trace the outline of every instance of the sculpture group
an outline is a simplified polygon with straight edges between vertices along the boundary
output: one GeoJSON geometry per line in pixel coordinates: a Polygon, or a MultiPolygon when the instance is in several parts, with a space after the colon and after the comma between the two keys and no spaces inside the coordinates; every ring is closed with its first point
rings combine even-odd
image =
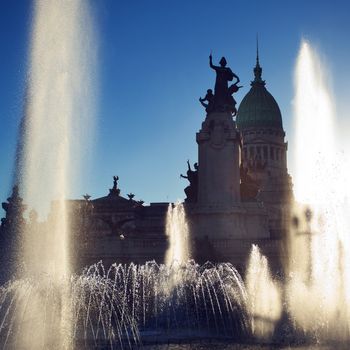
{"type": "Polygon", "coordinates": [[[240,81],[239,77],[228,67],[226,67],[227,63],[225,57],[222,57],[219,63],[221,65],[219,66],[214,65],[212,61],[212,56],[210,53],[209,60],[209,64],[212,69],[216,71],[216,79],[214,91],[214,95],[212,89],[208,89],[205,97],[198,99],[201,103],[206,109],[207,113],[216,112],[231,112],[235,116],[237,112],[236,106],[236,102],[232,95],[238,91],[242,86],[237,86],[240,81]],[[236,82],[229,86],[229,82],[233,81],[233,79],[236,79],[236,82]]]}
{"type": "MultiPolygon", "coordinates": [[[[220,66],[213,65],[212,56],[210,53],[209,60],[209,65],[216,73],[216,82],[215,80],[214,94],[212,89],[208,89],[204,98],[199,98],[200,103],[205,107],[207,114],[215,112],[228,112],[235,116],[237,112],[235,99],[233,98],[233,94],[239,90],[243,86],[238,86],[240,79],[227,65],[226,57],[222,57],[219,63],[220,66]],[[229,82],[233,82],[233,79],[237,80],[229,86],[229,82]]],[[[187,161],[188,166],[187,177],[181,174],[180,176],[188,180],[190,185],[185,188],[186,199],[185,201],[189,203],[196,203],[198,198],[198,163],[194,163],[194,170],[192,170],[189,161],[187,161]]]]}

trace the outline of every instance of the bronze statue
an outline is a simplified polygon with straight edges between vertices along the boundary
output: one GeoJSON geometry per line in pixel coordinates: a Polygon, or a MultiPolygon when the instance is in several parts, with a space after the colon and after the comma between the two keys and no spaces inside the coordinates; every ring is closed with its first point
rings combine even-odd
{"type": "Polygon", "coordinates": [[[119,179],[119,177],[117,176],[113,176],[113,189],[116,190],[117,188],[117,182],[119,179]]]}
{"type": "Polygon", "coordinates": [[[233,80],[233,78],[237,78],[237,84],[239,81],[239,79],[237,75],[233,73],[231,69],[227,67],[226,68],[227,62],[225,58],[226,57],[222,57],[219,63],[220,65],[221,66],[217,66],[213,65],[212,60],[212,55],[210,54],[209,58],[209,62],[210,66],[216,73],[216,79],[214,91],[215,97],[218,99],[224,99],[227,97],[228,91],[228,82],[233,80]]]}
{"type": "Polygon", "coordinates": [[[115,196],[115,195],[119,196],[120,192],[120,189],[118,189],[118,183],[117,183],[119,179],[119,177],[117,176],[113,176],[113,188],[109,190],[109,196],[115,196]]]}
{"type": "Polygon", "coordinates": [[[234,99],[232,95],[237,92],[238,92],[239,89],[243,87],[244,86],[238,86],[239,80],[239,78],[237,81],[228,88],[229,96],[230,103],[228,104],[232,107],[231,108],[230,110],[234,117],[237,113],[236,105],[237,103],[235,99],[234,99]]]}
{"type": "Polygon", "coordinates": [[[131,193],[127,194],[127,195],[130,201],[132,201],[135,196],[133,193],[131,193]]]}
{"type": "Polygon", "coordinates": [[[191,166],[188,159],[187,163],[188,167],[187,174],[187,176],[180,174],[180,177],[187,179],[190,183],[184,190],[186,197],[187,197],[185,201],[188,202],[197,202],[198,190],[198,163],[194,163],[194,170],[191,169],[191,166]]]}
{"type": "Polygon", "coordinates": [[[206,108],[207,113],[211,112],[213,110],[214,102],[214,95],[212,91],[212,89],[208,89],[207,92],[207,93],[204,98],[199,98],[200,103],[206,108]],[[209,103],[205,103],[206,100],[209,103]]]}
{"type": "Polygon", "coordinates": [[[236,115],[237,111],[235,106],[236,102],[232,96],[232,94],[238,91],[242,87],[237,85],[240,81],[239,77],[228,67],[226,67],[227,63],[225,57],[222,57],[220,61],[220,66],[214,65],[212,61],[212,56],[210,53],[209,60],[209,64],[212,69],[216,71],[216,79],[215,83],[214,94],[212,94],[212,90],[209,89],[206,96],[202,99],[200,97],[200,102],[206,109],[207,113],[214,112],[214,111],[221,112],[229,111],[234,115],[236,115]],[[235,77],[236,82],[229,87],[228,82],[232,81],[235,77]],[[207,104],[203,103],[207,100],[207,104]]]}

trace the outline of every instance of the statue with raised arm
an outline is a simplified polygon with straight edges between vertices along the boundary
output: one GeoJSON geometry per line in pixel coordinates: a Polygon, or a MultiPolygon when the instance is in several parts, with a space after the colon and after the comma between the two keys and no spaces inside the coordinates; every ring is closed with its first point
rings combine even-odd
{"type": "Polygon", "coordinates": [[[185,193],[187,197],[185,201],[188,202],[197,202],[198,186],[198,163],[194,163],[194,170],[191,169],[191,166],[188,159],[187,163],[188,167],[187,174],[187,176],[180,174],[180,177],[187,179],[190,183],[184,190],[185,193]]]}
{"type": "Polygon", "coordinates": [[[214,96],[210,89],[205,97],[200,99],[201,104],[205,107],[207,112],[217,111],[221,112],[224,111],[228,111],[236,115],[236,110],[235,106],[236,102],[232,96],[233,93],[237,92],[240,87],[238,84],[240,81],[239,77],[227,66],[227,62],[224,56],[219,62],[220,66],[213,65],[212,55],[210,53],[209,60],[209,64],[212,69],[216,71],[216,78],[214,92],[214,96]],[[228,83],[232,81],[235,77],[236,82],[229,87],[228,83]],[[207,100],[208,104],[203,103],[207,100]]]}

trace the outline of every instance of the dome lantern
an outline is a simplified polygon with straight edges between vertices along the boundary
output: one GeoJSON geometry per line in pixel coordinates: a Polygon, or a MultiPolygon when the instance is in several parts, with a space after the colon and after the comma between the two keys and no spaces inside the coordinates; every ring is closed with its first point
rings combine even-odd
{"type": "Polygon", "coordinates": [[[258,128],[262,127],[271,128],[269,127],[276,128],[283,130],[282,119],[281,113],[278,105],[275,99],[268,91],[265,86],[265,80],[262,79],[262,68],[259,61],[259,52],[257,47],[256,64],[254,68],[254,79],[251,83],[251,89],[242,100],[237,113],[237,126],[242,131],[249,128],[258,128]]]}

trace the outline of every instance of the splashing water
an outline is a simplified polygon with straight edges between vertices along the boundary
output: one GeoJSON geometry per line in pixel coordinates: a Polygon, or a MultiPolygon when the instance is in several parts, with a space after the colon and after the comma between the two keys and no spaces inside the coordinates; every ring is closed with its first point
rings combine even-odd
{"type": "Polygon", "coordinates": [[[321,62],[315,49],[307,42],[302,41],[295,72],[296,91],[295,100],[296,146],[295,154],[296,158],[295,191],[297,201],[304,204],[296,209],[304,219],[294,222],[290,233],[289,270],[290,279],[287,290],[289,309],[298,326],[308,333],[313,333],[316,337],[341,340],[349,338],[350,314],[350,250],[349,240],[350,224],[349,187],[347,183],[349,172],[348,160],[338,152],[336,141],[336,122],[333,102],[326,78],[325,67],[321,62]]]}
{"type": "Polygon", "coordinates": [[[17,342],[17,348],[40,349],[54,343],[57,348],[66,349],[69,345],[71,334],[71,311],[69,305],[69,285],[67,281],[70,277],[71,267],[69,249],[69,228],[66,201],[70,193],[72,182],[78,171],[78,164],[82,156],[81,150],[84,145],[82,141],[90,137],[92,97],[91,92],[91,76],[93,60],[93,37],[88,2],[84,0],[69,1],[47,0],[35,0],[31,43],[29,80],[27,91],[23,138],[21,142],[21,187],[24,199],[30,208],[34,208],[42,220],[51,210],[46,229],[37,231],[33,225],[26,225],[23,230],[19,248],[18,265],[23,266],[22,278],[37,278],[39,285],[34,288],[46,290],[43,286],[49,283],[56,286],[60,300],[59,312],[46,312],[45,304],[51,305],[50,297],[44,293],[33,293],[28,289],[20,287],[16,293],[24,297],[29,292],[30,302],[18,303],[16,312],[31,316],[21,320],[22,335],[17,342]],[[48,331],[47,324],[49,315],[55,315],[56,319],[49,319],[56,328],[56,332],[48,331]],[[84,126],[84,136],[81,130],[84,126]]]}
{"type": "Polygon", "coordinates": [[[3,347],[10,346],[20,349],[65,349],[77,346],[81,340],[84,346],[115,345],[131,347],[140,343],[143,333],[150,331],[193,331],[238,337],[250,335],[250,324],[254,335],[267,338],[271,336],[275,323],[282,314],[282,294],[286,295],[288,312],[297,326],[307,333],[330,339],[349,339],[350,315],[350,245],[348,239],[350,224],[348,217],[350,190],[346,183],[350,168],[348,160],[338,155],[335,139],[334,108],[324,75],[324,68],[315,52],[307,42],[302,42],[296,69],[295,113],[296,117],[296,159],[295,193],[298,201],[307,204],[311,212],[299,207],[305,220],[294,225],[290,232],[287,282],[284,294],[271,276],[267,262],[257,247],[253,246],[246,278],[247,291],[236,269],[231,264],[205,265],[201,267],[188,260],[188,226],[183,204],[168,207],[166,229],[170,244],[166,258],[166,265],[158,265],[153,262],[142,265],[114,265],[106,272],[101,264],[94,265],[79,276],[72,276],[69,255],[69,234],[66,201],[74,171],[72,153],[77,147],[71,137],[76,134],[75,124],[89,125],[89,119],[82,123],[82,118],[89,117],[90,83],[86,73],[89,69],[90,45],[85,44],[90,36],[88,2],[81,0],[71,1],[37,0],[33,27],[30,77],[25,124],[23,171],[23,191],[25,201],[43,217],[48,213],[50,203],[54,198],[46,236],[25,228],[23,233],[22,252],[18,263],[26,263],[23,278],[9,283],[0,289],[0,337],[3,347]]]}
{"type": "Polygon", "coordinates": [[[266,257],[263,256],[257,246],[253,245],[250,256],[245,281],[247,292],[247,308],[252,324],[252,331],[255,337],[269,339],[273,334],[275,325],[281,315],[282,310],[280,286],[272,278],[266,257]]]}
{"type": "MultiPolygon", "coordinates": [[[[250,334],[248,318],[245,311],[246,295],[244,285],[236,269],[231,264],[222,264],[215,266],[208,264],[200,266],[190,261],[180,266],[158,265],[154,262],[149,262],[144,265],[113,265],[106,271],[101,263],[92,266],[78,276],[72,276],[68,284],[70,297],[69,304],[71,311],[72,325],[70,347],[89,348],[134,349],[144,340],[156,342],[176,338],[217,336],[238,339],[250,334]],[[167,288],[174,275],[179,282],[171,289],[167,288]]],[[[61,302],[60,287],[48,279],[43,283],[39,283],[33,279],[26,279],[12,282],[0,289],[0,346],[19,349],[28,349],[28,346],[18,346],[22,339],[26,321],[31,315],[31,309],[26,307],[32,303],[32,298],[41,295],[41,305],[47,321],[43,325],[47,332],[57,333],[56,321],[61,312],[60,306],[61,302]],[[22,313],[17,312],[18,308],[23,306],[22,313]]],[[[38,343],[36,348],[64,349],[52,340],[49,344],[38,343]]],[[[31,337],[37,337],[38,330],[33,328],[31,337]]]]}
{"type": "Polygon", "coordinates": [[[168,237],[169,241],[169,247],[167,251],[165,260],[167,265],[176,264],[181,264],[185,262],[189,259],[189,246],[188,248],[189,231],[184,205],[179,202],[174,205],[169,204],[166,220],[166,233],[168,237]]]}

